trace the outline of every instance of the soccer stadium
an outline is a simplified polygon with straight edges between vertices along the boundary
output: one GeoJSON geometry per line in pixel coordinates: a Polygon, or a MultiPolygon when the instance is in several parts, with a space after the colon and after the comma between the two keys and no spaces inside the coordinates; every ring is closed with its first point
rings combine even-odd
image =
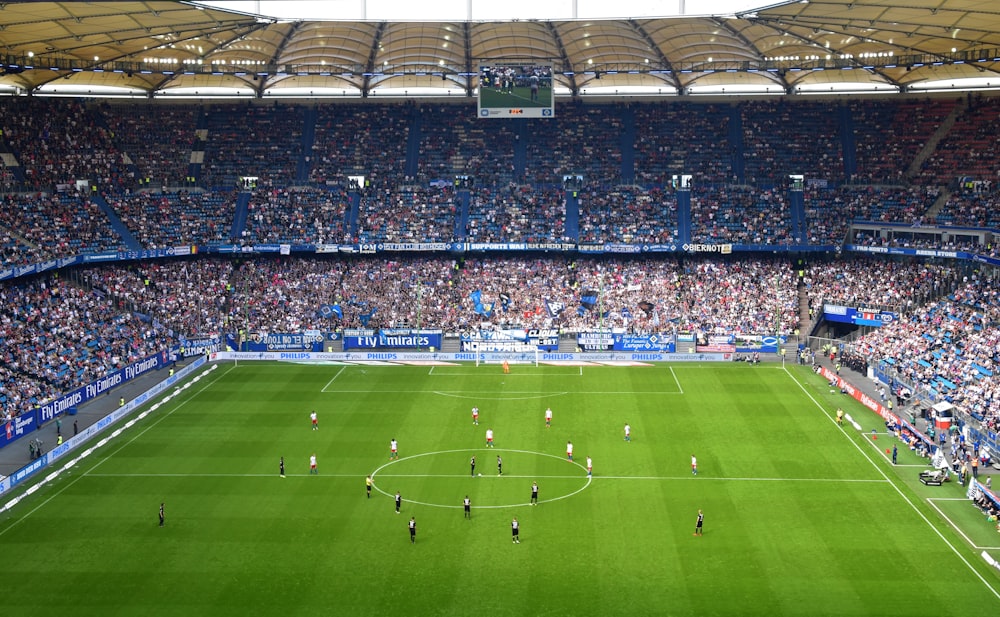
{"type": "Polygon", "coordinates": [[[445,0],[417,5],[396,0],[151,2],[2,2],[0,8],[0,560],[7,573],[0,613],[14,615],[456,615],[884,616],[989,614],[1000,607],[1000,418],[1000,10],[983,0],[716,2],[445,0]]]}

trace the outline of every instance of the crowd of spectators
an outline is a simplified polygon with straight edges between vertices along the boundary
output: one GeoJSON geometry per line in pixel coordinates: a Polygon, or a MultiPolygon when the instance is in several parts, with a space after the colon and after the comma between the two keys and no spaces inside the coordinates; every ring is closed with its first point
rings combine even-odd
{"type": "Polygon", "coordinates": [[[454,240],[460,208],[454,189],[450,186],[392,190],[388,188],[375,188],[368,191],[361,198],[358,215],[356,238],[359,242],[446,242],[454,240]]]}
{"type": "Polygon", "coordinates": [[[732,163],[733,151],[728,132],[730,116],[727,108],[717,104],[697,105],[682,103],[661,104],[650,103],[631,105],[635,120],[635,179],[640,184],[670,185],[673,175],[690,174],[695,176],[700,184],[719,184],[731,182],[733,175],[732,163]]]}
{"type": "Polygon", "coordinates": [[[940,189],[936,187],[878,187],[843,186],[835,189],[807,187],[804,192],[809,244],[831,244],[838,245],[844,242],[851,223],[861,221],[870,222],[903,223],[916,227],[921,226],[927,222],[926,213],[938,197],[940,189]]]}
{"type": "Polygon", "coordinates": [[[552,243],[566,240],[566,206],[563,189],[534,189],[525,186],[509,185],[486,189],[477,190],[471,198],[465,234],[465,239],[470,242],[487,242],[491,243],[510,242],[552,243]]]}
{"type": "Polygon", "coordinates": [[[788,244],[793,241],[791,218],[784,189],[758,189],[740,186],[714,188],[697,188],[692,192],[691,207],[691,241],[697,243],[767,244],[772,245],[788,244]]]}
{"type": "Polygon", "coordinates": [[[996,180],[1000,164],[1000,139],[995,128],[1000,120],[1000,100],[994,97],[982,98],[969,95],[952,127],[922,164],[917,179],[921,184],[934,185],[952,185],[961,177],[971,177],[978,180],[996,180]]]}
{"type": "Polygon", "coordinates": [[[527,140],[527,161],[525,171],[525,181],[530,184],[561,184],[564,175],[582,175],[585,182],[600,184],[618,184],[622,179],[622,154],[621,139],[624,128],[619,105],[585,105],[580,102],[560,107],[559,112],[554,118],[530,125],[527,140]]]}
{"type": "Polygon", "coordinates": [[[314,140],[310,157],[310,181],[321,184],[345,184],[348,175],[362,175],[372,187],[392,188],[409,180],[403,174],[406,162],[406,148],[413,107],[405,104],[380,105],[338,104],[318,107],[314,140]]]}
{"type": "Polygon", "coordinates": [[[579,243],[584,244],[599,244],[620,242],[634,244],[645,243],[666,245],[676,241],[678,218],[676,194],[658,187],[646,191],[638,187],[618,187],[606,190],[590,187],[579,192],[579,243]]]}
{"type": "Polygon", "coordinates": [[[810,304],[816,311],[821,311],[824,304],[833,304],[854,307],[874,307],[892,311],[903,311],[907,312],[953,291],[961,279],[958,269],[954,265],[930,263],[918,260],[888,260],[875,257],[855,257],[811,264],[808,268],[803,279],[810,304]]]}
{"type": "Polygon", "coordinates": [[[123,240],[111,227],[108,218],[95,203],[73,191],[51,195],[35,194],[10,194],[0,197],[0,226],[6,228],[7,241],[3,250],[5,255],[4,264],[15,265],[34,263],[41,259],[124,248],[123,240]]]}
{"type": "Polygon", "coordinates": [[[350,207],[350,197],[345,189],[338,187],[315,189],[306,187],[293,190],[271,188],[254,190],[248,206],[247,222],[241,240],[247,244],[272,243],[312,244],[338,243],[351,241],[347,220],[350,207]]]}
{"type": "Polygon", "coordinates": [[[802,101],[790,102],[783,99],[776,101],[753,101],[742,104],[743,148],[746,179],[749,184],[762,185],[784,184],[789,174],[802,174],[811,179],[822,179],[837,182],[844,180],[843,149],[838,126],[837,104],[817,101],[802,101]]]}
{"type": "Polygon", "coordinates": [[[220,258],[203,258],[198,260],[138,262],[134,264],[87,268],[79,272],[79,281],[100,296],[105,297],[120,310],[142,315],[149,320],[162,325],[162,331],[175,338],[199,335],[215,335],[223,332],[231,287],[232,274],[238,262],[220,258]]]}
{"type": "Polygon", "coordinates": [[[124,163],[121,151],[98,109],[75,100],[26,97],[7,97],[0,107],[0,126],[3,138],[22,168],[25,177],[20,188],[26,191],[51,191],[57,187],[72,187],[77,180],[86,180],[90,184],[101,186],[103,190],[118,191],[130,186],[134,179],[133,174],[124,163]]]}
{"type": "Polygon", "coordinates": [[[961,190],[952,194],[935,217],[936,222],[942,225],[1000,229],[1000,191],[994,190],[961,190]]]}
{"type": "Polygon", "coordinates": [[[0,288],[0,336],[5,372],[16,385],[15,391],[20,388],[19,379],[25,378],[25,387],[20,394],[5,388],[3,393],[9,400],[19,396],[21,403],[37,404],[39,398],[47,398],[93,381],[129,363],[158,352],[170,343],[171,338],[152,323],[135,314],[119,309],[107,295],[80,285],[70,284],[59,276],[7,283],[0,288]]]}
{"type": "Polygon", "coordinates": [[[849,181],[856,184],[887,185],[897,185],[906,184],[906,175],[909,166],[955,107],[955,99],[855,100],[847,102],[852,114],[856,146],[856,169],[849,181]]]}
{"type": "Polygon", "coordinates": [[[457,176],[467,176],[473,179],[475,185],[489,187],[505,185],[515,180],[514,148],[520,137],[510,123],[502,121],[483,121],[476,117],[476,107],[464,105],[424,105],[419,107],[421,137],[418,156],[418,178],[422,184],[439,179],[450,181],[457,176]]]}
{"type": "Polygon", "coordinates": [[[108,202],[119,218],[144,249],[164,248],[181,245],[217,245],[230,240],[235,210],[235,195],[231,192],[194,192],[164,193],[139,191],[108,198],[108,202]]]}
{"type": "Polygon", "coordinates": [[[137,188],[151,188],[180,187],[188,184],[191,155],[195,140],[198,107],[190,105],[166,105],[149,101],[144,103],[107,104],[100,108],[116,145],[127,155],[135,168],[136,181],[133,186],[137,188]]]}
{"type": "Polygon", "coordinates": [[[205,111],[207,133],[201,175],[202,185],[208,188],[227,189],[236,186],[240,177],[258,177],[257,187],[283,187],[291,185],[296,179],[296,169],[301,156],[305,108],[300,105],[215,104],[205,111]]]}
{"type": "Polygon", "coordinates": [[[965,277],[954,292],[937,300],[915,308],[900,319],[859,338],[854,345],[854,351],[868,356],[871,362],[883,362],[902,380],[912,385],[915,392],[925,389],[932,399],[944,398],[980,419],[987,430],[996,431],[1000,426],[1000,329],[1000,294],[995,281],[977,276],[965,277]]]}

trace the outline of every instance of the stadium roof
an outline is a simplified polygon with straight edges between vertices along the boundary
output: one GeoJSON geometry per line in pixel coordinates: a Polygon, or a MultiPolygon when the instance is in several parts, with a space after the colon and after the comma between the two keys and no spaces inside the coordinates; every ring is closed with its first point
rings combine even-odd
{"type": "MultiPolygon", "coordinates": [[[[662,6],[651,2],[597,3],[590,0],[555,1],[557,19],[475,19],[482,0],[461,0],[456,20],[308,19],[256,15],[176,1],[97,2],[0,2],[0,93],[206,97],[215,95],[273,97],[322,97],[472,96],[477,85],[476,71],[480,60],[552,61],[557,94],[584,96],[644,94],[665,95],[929,91],[940,89],[996,88],[1000,83],[1000,4],[993,0],[908,0],[905,4],[876,0],[799,0],[722,15],[601,18],[601,12],[636,5],[662,6]]],[[[346,5],[365,18],[389,0],[323,3],[341,8],[339,15],[353,15],[346,5]]],[[[262,7],[280,3],[243,3],[262,7]]]]}

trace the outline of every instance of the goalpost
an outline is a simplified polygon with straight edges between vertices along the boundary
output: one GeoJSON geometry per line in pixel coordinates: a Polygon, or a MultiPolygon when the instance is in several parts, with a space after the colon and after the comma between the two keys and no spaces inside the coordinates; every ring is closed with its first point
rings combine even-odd
{"type": "Polygon", "coordinates": [[[517,351],[476,352],[475,366],[479,366],[482,364],[497,365],[501,365],[505,362],[509,365],[519,364],[520,365],[530,365],[539,366],[540,352],[538,346],[534,346],[529,349],[517,351]]]}

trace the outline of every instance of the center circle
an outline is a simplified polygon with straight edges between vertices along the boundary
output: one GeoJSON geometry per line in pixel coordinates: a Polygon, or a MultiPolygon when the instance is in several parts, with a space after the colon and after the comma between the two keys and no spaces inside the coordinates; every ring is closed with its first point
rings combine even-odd
{"type": "MultiPolygon", "coordinates": [[[[589,487],[593,478],[587,474],[585,467],[576,461],[568,461],[565,457],[547,453],[514,449],[488,448],[470,448],[427,452],[391,460],[375,469],[371,474],[373,488],[381,494],[391,498],[395,497],[394,493],[382,489],[377,481],[379,477],[386,478],[436,478],[454,480],[463,478],[471,482],[483,482],[516,480],[539,481],[541,494],[548,494],[545,488],[545,480],[580,481],[582,485],[572,490],[565,490],[552,497],[538,500],[538,504],[554,502],[572,497],[589,487]],[[475,476],[464,474],[392,474],[386,471],[402,463],[413,462],[427,457],[462,454],[477,455],[498,453],[542,457],[568,463],[571,473],[563,474],[512,475],[485,475],[481,472],[475,476]]],[[[403,495],[403,500],[407,503],[432,507],[459,509],[463,508],[460,494],[454,503],[448,504],[422,501],[403,495]]],[[[477,504],[472,505],[477,509],[497,509],[532,505],[529,501],[483,505],[477,504]]],[[[531,492],[529,483],[524,492],[531,492]]]]}

